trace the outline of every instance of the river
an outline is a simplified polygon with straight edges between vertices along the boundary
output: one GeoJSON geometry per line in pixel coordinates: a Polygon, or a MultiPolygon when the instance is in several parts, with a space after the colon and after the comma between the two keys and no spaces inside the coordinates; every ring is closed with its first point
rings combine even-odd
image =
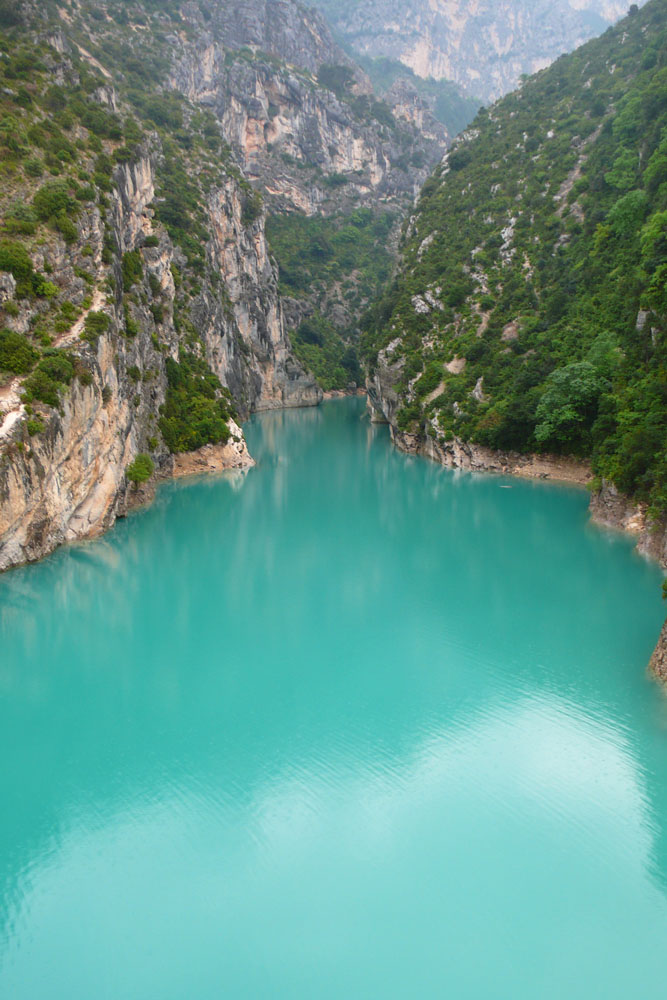
{"type": "Polygon", "coordinates": [[[667,700],[644,672],[663,619],[659,570],[634,553],[631,541],[589,525],[585,492],[565,486],[455,473],[393,450],[386,428],[370,427],[358,398],[310,409],[259,415],[245,425],[255,470],[164,486],[150,509],[129,517],[101,540],[60,550],[41,563],[0,576],[0,996],[9,1000],[306,1000],[452,997],[461,1000],[663,997],[667,988],[667,700]]]}

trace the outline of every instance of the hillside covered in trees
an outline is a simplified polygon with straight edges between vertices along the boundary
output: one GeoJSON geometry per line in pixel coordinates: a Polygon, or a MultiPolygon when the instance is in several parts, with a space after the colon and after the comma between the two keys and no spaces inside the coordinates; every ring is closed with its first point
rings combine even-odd
{"type": "Polygon", "coordinates": [[[625,493],[650,504],[655,516],[667,513],[667,292],[667,1],[653,0],[596,39],[525,82],[522,88],[479,114],[423,188],[414,216],[404,230],[400,275],[364,321],[364,352],[372,377],[380,367],[392,373],[392,389],[399,397],[389,415],[397,430],[446,441],[455,438],[499,449],[553,452],[591,458],[595,473],[612,481],[625,493]]]}

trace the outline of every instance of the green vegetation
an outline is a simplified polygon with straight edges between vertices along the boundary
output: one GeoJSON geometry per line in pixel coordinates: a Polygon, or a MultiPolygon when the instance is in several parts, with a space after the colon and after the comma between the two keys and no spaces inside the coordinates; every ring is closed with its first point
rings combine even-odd
{"type": "Polygon", "coordinates": [[[317,311],[312,316],[302,322],[290,336],[294,352],[303,365],[314,374],[323,390],[344,389],[352,382],[358,385],[364,381],[355,347],[345,342],[329,321],[317,311]]]}
{"type": "Polygon", "coordinates": [[[23,334],[7,330],[0,330],[0,370],[17,374],[25,374],[31,371],[39,356],[38,353],[23,334]]]}
{"type": "Polygon", "coordinates": [[[273,215],[267,219],[267,237],[279,267],[280,290],[282,294],[300,298],[308,297],[320,307],[290,335],[297,358],[315,375],[323,389],[342,389],[352,382],[359,384],[363,381],[357,354],[357,334],[355,328],[338,329],[323,316],[330,294],[341,298],[351,314],[359,314],[371,299],[378,295],[391,274],[392,258],[387,245],[396,219],[390,212],[375,213],[369,209],[357,209],[348,215],[340,214],[332,217],[306,216],[298,214],[273,215]]]}
{"type": "Polygon", "coordinates": [[[123,254],[121,267],[122,273],[124,291],[130,291],[133,285],[141,281],[143,277],[143,266],[141,254],[140,250],[133,250],[123,254]]]}
{"type": "Polygon", "coordinates": [[[363,352],[372,369],[378,350],[397,340],[391,356],[403,364],[399,388],[404,404],[397,418],[401,428],[446,439],[453,435],[498,449],[543,450],[591,457],[596,474],[610,479],[624,492],[649,503],[656,517],[667,513],[667,167],[667,0],[651,0],[642,10],[525,83],[522,89],[476,117],[470,136],[460,141],[424,186],[415,221],[404,232],[402,273],[364,319],[363,352]],[[455,358],[467,361],[454,375],[444,367],[455,358]],[[443,382],[443,392],[427,404],[426,386],[432,392],[443,382]]]}
{"type": "Polygon", "coordinates": [[[154,464],[152,459],[148,454],[140,453],[135,458],[126,468],[126,476],[129,481],[133,483],[135,489],[142,483],[150,479],[154,472],[154,464]]]}
{"type": "Polygon", "coordinates": [[[480,100],[465,96],[454,83],[448,80],[438,80],[419,77],[408,67],[399,61],[384,57],[372,58],[354,52],[354,58],[368,74],[374,87],[379,94],[385,94],[396,81],[402,78],[407,79],[420,95],[427,99],[432,106],[433,114],[447,129],[450,135],[456,135],[468,126],[475,116],[480,106],[480,100]]]}
{"type": "Polygon", "coordinates": [[[168,386],[166,401],[161,410],[159,427],[167,447],[173,453],[193,451],[208,443],[224,443],[229,439],[230,433],[227,422],[233,414],[229,391],[223,388],[218,378],[210,370],[205,360],[192,352],[181,351],[179,363],[168,357],[166,363],[168,386]]]}
{"type": "Polygon", "coordinates": [[[241,220],[244,227],[249,227],[261,216],[263,204],[262,196],[259,192],[254,190],[248,185],[244,192],[242,200],[242,213],[241,220]]]}
{"type": "Polygon", "coordinates": [[[381,290],[391,272],[392,258],[387,245],[396,218],[389,212],[374,213],[371,209],[358,209],[349,214],[326,217],[295,214],[275,215],[268,217],[266,230],[268,240],[279,267],[280,288],[283,293],[299,297],[319,282],[324,288],[331,283],[354,279],[350,287],[352,293],[349,300],[352,306],[358,307],[381,290]]]}
{"type": "Polygon", "coordinates": [[[66,352],[55,349],[47,349],[31,374],[23,381],[23,400],[27,403],[38,401],[53,407],[58,407],[60,402],[60,394],[71,381],[75,373],[75,365],[72,359],[66,352]]]}
{"type": "Polygon", "coordinates": [[[96,345],[99,337],[109,329],[110,321],[109,316],[103,312],[92,311],[86,317],[84,324],[84,331],[80,337],[92,345],[96,345]]]}

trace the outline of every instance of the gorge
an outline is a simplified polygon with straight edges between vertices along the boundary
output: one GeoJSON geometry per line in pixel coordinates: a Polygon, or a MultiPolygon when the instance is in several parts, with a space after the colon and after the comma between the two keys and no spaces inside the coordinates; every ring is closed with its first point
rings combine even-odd
{"type": "Polygon", "coordinates": [[[456,996],[523,996],[660,995],[667,861],[663,690],[646,677],[667,680],[667,627],[659,588],[667,562],[667,105],[667,0],[623,7],[598,0],[529,5],[448,2],[302,5],[294,0],[0,0],[0,736],[7,821],[0,839],[0,993],[13,997],[360,996],[439,996],[446,981],[456,996]],[[423,66],[413,53],[405,17],[431,49],[423,66]],[[600,37],[557,57],[614,22],[600,37]]]}

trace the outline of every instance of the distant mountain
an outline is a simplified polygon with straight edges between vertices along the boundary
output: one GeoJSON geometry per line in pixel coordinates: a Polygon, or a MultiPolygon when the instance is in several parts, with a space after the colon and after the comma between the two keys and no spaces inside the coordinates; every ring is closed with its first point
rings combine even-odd
{"type": "Polygon", "coordinates": [[[315,5],[324,11],[337,32],[358,53],[372,57],[387,57],[409,66],[419,77],[452,80],[470,94],[488,102],[496,99],[514,88],[523,74],[531,74],[549,65],[554,59],[600,33],[626,13],[630,5],[626,0],[315,0],[315,5]]]}

